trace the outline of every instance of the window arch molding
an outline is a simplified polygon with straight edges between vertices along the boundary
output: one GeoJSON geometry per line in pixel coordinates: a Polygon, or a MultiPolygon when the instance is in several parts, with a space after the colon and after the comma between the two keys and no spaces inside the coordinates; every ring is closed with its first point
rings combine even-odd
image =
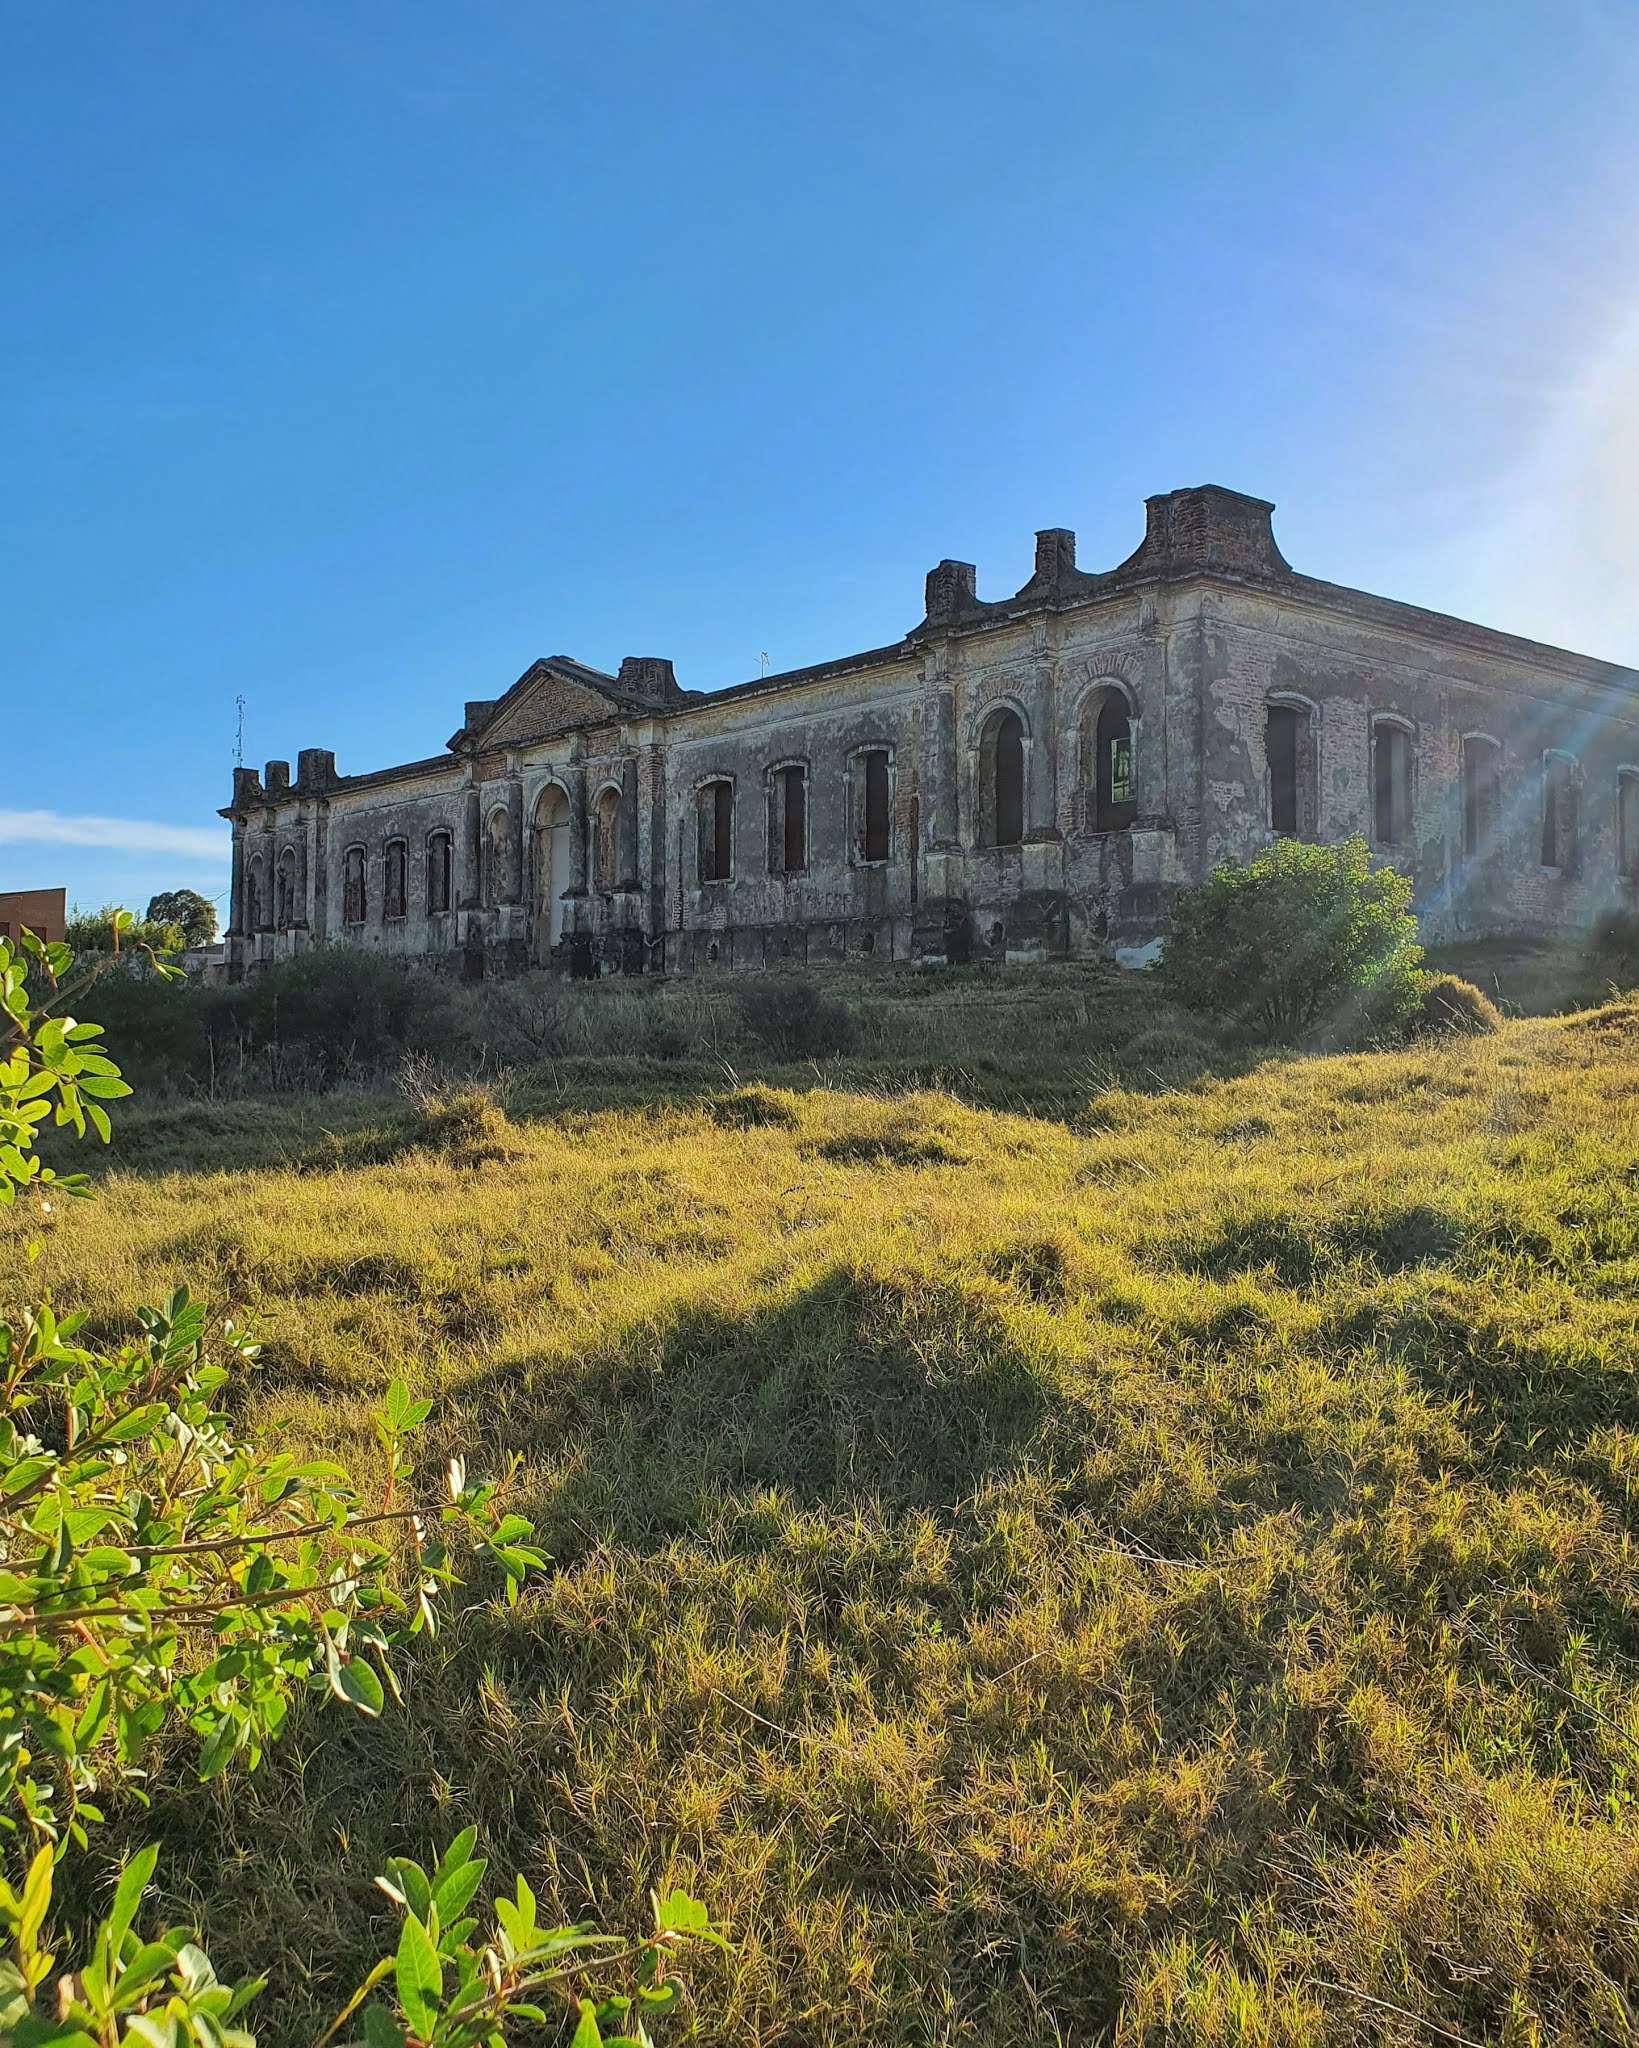
{"type": "Polygon", "coordinates": [[[1072,700],[1074,721],[1079,724],[1094,701],[1112,692],[1120,695],[1124,700],[1129,717],[1136,726],[1139,719],[1136,698],[1131,684],[1122,676],[1111,673],[1092,675],[1077,689],[1072,700]]]}
{"type": "Polygon", "coordinates": [[[1030,715],[1023,696],[1010,689],[986,700],[969,714],[968,724],[970,748],[976,749],[982,742],[986,729],[992,726],[1000,714],[1011,711],[1019,720],[1027,746],[1032,738],[1030,715]]]}

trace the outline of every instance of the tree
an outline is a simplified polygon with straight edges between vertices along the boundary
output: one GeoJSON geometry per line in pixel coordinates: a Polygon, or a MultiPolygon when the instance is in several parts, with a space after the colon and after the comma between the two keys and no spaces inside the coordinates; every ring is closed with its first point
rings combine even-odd
{"type": "Polygon", "coordinates": [[[218,928],[218,917],[214,902],[193,890],[184,888],[159,893],[149,900],[145,920],[152,925],[173,925],[181,931],[183,946],[191,948],[207,946],[216,939],[218,928]]]}
{"type": "MultiPolygon", "coordinates": [[[[238,1428],[213,1400],[229,1375],[207,1355],[207,1315],[180,1289],[163,1309],[143,1313],[140,1336],[111,1354],[75,1344],[83,1319],[37,1304],[0,1328],[0,1828],[40,1844],[15,1886],[0,1882],[0,1918],[13,1952],[0,1966],[0,2039],[92,2048],[191,2040],[206,2048],[255,2048],[237,2018],[259,1985],[223,1986],[187,1932],[141,1941],[133,1925],[157,1852],[132,1858],[83,1968],[58,1980],[53,2020],[38,2005],[56,1958],[41,1946],[56,1855],[87,1846],[102,1781],[132,1772],[162,1729],[186,1725],[198,1739],[201,1776],[256,1762],[301,1691],[319,1692],[374,1718],[397,1691],[391,1658],[407,1639],[437,1626],[439,1597],[461,1574],[490,1573],[513,1601],[526,1574],[545,1566],[528,1521],[504,1508],[505,1481],[474,1479],[452,1458],[438,1499],[416,1485],[405,1442],[430,1409],[395,1380],[375,1420],[387,1467],[381,1496],[367,1503],[331,1463],[299,1461],[238,1428]]],[[[632,1946],[584,1927],[539,1928],[527,1885],[495,1902],[496,1931],[483,1941],[464,1910],[485,1872],[470,1831],[451,1844],[433,1874],[396,1859],[380,1883],[404,1914],[400,1936],[336,2023],[358,2016],[367,2048],[489,2048],[508,2019],[544,2020],[534,1998],[549,1989],[569,1996],[592,1954],[635,1968],[633,1991],[577,2000],[576,2048],[648,2040],[645,2020],[675,2000],[668,1959],[686,1939],[721,1940],[700,1906],[682,1893],[655,1902],[654,1933],[632,1946]],[[391,1976],[391,2003],[369,2002],[391,1976]]],[[[131,1093],[92,1024],[74,1020],[65,1003],[97,970],[76,971],[71,950],[28,934],[0,945],[0,1203],[89,1193],[85,1176],[59,1176],[38,1156],[47,1123],[109,1139],[107,1102],[131,1093]]],[[[225,1323],[219,1337],[230,1359],[254,1357],[250,1334],[225,1323]]],[[[111,926],[115,951],[131,922],[122,911],[111,926]]]]}
{"type": "Polygon", "coordinates": [[[1282,838],[1250,863],[1222,865],[1202,884],[1180,892],[1164,952],[1160,979],[1167,992],[1187,1007],[1256,1025],[1275,1040],[1293,1040],[1320,1029],[1362,1023],[1378,1029],[1394,1024],[1416,1005],[1421,984],[1416,921],[1410,910],[1412,883],[1390,867],[1374,867],[1363,838],[1356,837],[1327,848],[1282,838]]]}

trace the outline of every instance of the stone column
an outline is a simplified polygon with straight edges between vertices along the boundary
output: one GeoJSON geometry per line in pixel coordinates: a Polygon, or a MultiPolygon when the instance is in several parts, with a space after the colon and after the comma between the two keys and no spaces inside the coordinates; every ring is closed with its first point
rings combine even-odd
{"type": "Polygon", "coordinates": [[[636,756],[630,756],[622,763],[619,862],[619,887],[635,891],[639,885],[638,862],[638,781],[636,756]]]}
{"type": "Polygon", "coordinates": [[[312,827],[311,890],[312,895],[311,932],[315,941],[327,937],[329,921],[328,802],[321,798],[315,805],[312,827]]]}
{"type": "Polygon", "coordinates": [[[583,897],[587,894],[589,861],[588,832],[587,780],[584,765],[577,761],[571,764],[568,775],[571,814],[570,827],[570,887],[565,893],[572,897],[583,897]]]}
{"type": "Polygon", "coordinates": [[[520,777],[514,776],[508,780],[506,792],[506,838],[502,898],[508,905],[517,905],[521,901],[523,877],[523,847],[522,790],[520,777]]]}
{"type": "Polygon", "coordinates": [[[960,844],[960,782],[955,691],[943,677],[934,697],[932,758],[927,796],[932,844],[940,850],[954,850],[960,844]]]}
{"type": "Polygon", "coordinates": [[[1053,668],[1042,664],[1033,674],[1029,703],[1030,717],[1025,798],[1025,836],[1027,840],[1057,839],[1056,775],[1058,738],[1053,668]]]}
{"type": "Polygon", "coordinates": [[[230,940],[242,936],[244,929],[244,892],[246,868],[245,838],[246,828],[243,817],[235,817],[232,822],[232,859],[229,901],[229,916],[225,939],[230,940]]]}
{"type": "Polygon", "coordinates": [[[311,829],[310,807],[304,804],[299,811],[294,846],[296,856],[295,901],[293,908],[293,922],[300,929],[308,929],[311,924],[309,902],[309,875],[310,871],[309,844],[311,829]]]}
{"type": "Polygon", "coordinates": [[[460,880],[459,909],[473,911],[481,906],[483,894],[482,858],[482,826],[480,794],[476,781],[470,781],[464,797],[460,854],[460,880]]]}

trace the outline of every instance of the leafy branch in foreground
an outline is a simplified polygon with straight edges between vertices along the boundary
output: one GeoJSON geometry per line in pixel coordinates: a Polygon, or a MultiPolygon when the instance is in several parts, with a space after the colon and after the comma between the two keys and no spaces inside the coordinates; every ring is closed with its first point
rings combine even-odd
{"type": "MultiPolygon", "coordinates": [[[[72,1344],[81,1319],[34,1307],[0,1333],[5,1402],[0,1421],[0,1804],[48,1835],[67,1825],[82,1842],[100,1765],[135,1772],[143,1746],[168,1722],[185,1721],[202,1740],[200,1771],[208,1779],[238,1752],[254,1765],[297,1690],[316,1687],[376,1716],[394,1682],[388,1653],[396,1640],[434,1626],[436,1594],[478,1560],[499,1565],[512,1598],[523,1575],[544,1562],[524,1518],[503,1513],[497,1483],[469,1480],[455,1460],[442,1506],[424,1509],[407,1496],[414,1469],[403,1440],[428,1412],[395,1381],[375,1422],[388,1467],[380,1501],[367,1505],[334,1464],[302,1461],[241,1436],[213,1401],[228,1373],[205,1355],[205,1311],[180,1289],[163,1310],[142,1311],[143,1335],[108,1357],[72,1344]]],[[[229,1355],[248,1366],[257,1346],[230,1323],[223,1333],[229,1355]]]]}
{"type": "MultiPolygon", "coordinates": [[[[380,1501],[367,1504],[334,1464],[298,1460],[240,1431],[214,1402],[229,1374],[206,1355],[206,1312],[179,1288],[163,1309],[140,1312],[141,1335],[109,1355],[76,1345],[85,1318],[35,1305],[0,1331],[0,1829],[43,1836],[17,1889],[0,1878],[0,1919],[12,1951],[0,1964],[0,2043],[78,2048],[256,2048],[236,2019],[261,1984],[222,1985],[190,1930],[142,1941],[133,1924],[158,1856],[151,1846],[131,1858],[82,1967],[49,1982],[57,1957],[42,1945],[56,1858],[103,1816],[90,1797],[110,1773],[136,1787],[144,1748],[168,1727],[191,1727],[207,1779],[238,1755],[253,1766],[301,1690],[326,1692],[374,1717],[396,1689],[390,1652],[436,1623],[436,1597],[474,1563],[498,1568],[512,1601],[525,1574],[545,1564],[525,1518],[502,1510],[502,1483],[468,1480],[461,1459],[450,1460],[444,1501],[417,1502],[404,1441],[430,1409],[395,1380],[374,1422],[387,1465],[380,1501]]],[[[406,1915],[396,1950],[378,1963],[327,2037],[358,2015],[366,2048],[493,2048],[509,2020],[544,2025],[543,1994],[575,2003],[574,2048],[648,2048],[647,2020],[676,1999],[666,1961],[685,1938],[722,1942],[700,1905],[680,1892],[655,1903],[655,1934],[635,1946],[579,1926],[540,1929],[526,1882],[495,1905],[498,1932],[476,1944],[477,1920],[459,1917],[484,1874],[469,1829],[428,1877],[414,1863],[395,1859],[383,1884],[406,1915]],[[574,1995],[591,1959],[635,1971],[635,1991],[594,2000],[574,1995]],[[390,2003],[371,1996],[391,1976],[390,2003]]],[[[70,954],[25,932],[16,946],[0,939],[0,1202],[26,1191],[88,1192],[84,1176],[57,1178],[35,1148],[46,1121],[110,1137],[103,1101],[130,1093],[113,1061],[90,1046],[101,1030],[68,1016],[70,954]],[[33,1006],[30,966],[52,991],[44,1007],[33,1006]]],[[[238,1366],[256,1362],[250,1333],[227,1323],[221,1341],[238,1366]]]]}
{"type": "MultiPolygon", "coordinates": [[[[59,1176],[38,1157],[38,1135],[44,1126],[70,1127],[83,1139],[89,1126],[105,1144],[111,1138],[111,1124],[102,1103],[132,1093],[115,1063],[93,1043],[102,1036],[102,1025],[76,1021],[63,1007],[95,980],[103,962],[76,969],[74,952],[62,943],[46,943],[25,927],[14,941],[0,937],[0,1205],[12,1205],[19,1190],[55,1185],[61,1192],[82,1196],[90,1190],[84,1175],[59,1176]],[[36,1001],[29,987],[31,969],[50,991],[43,1002],[36,1001]]],[[[130,912],[112,913],[112,956],[131,925],[130,912]]],[[[157,973],[166,980],[182,979],[181,971],[143,944],[157,973]]]]}

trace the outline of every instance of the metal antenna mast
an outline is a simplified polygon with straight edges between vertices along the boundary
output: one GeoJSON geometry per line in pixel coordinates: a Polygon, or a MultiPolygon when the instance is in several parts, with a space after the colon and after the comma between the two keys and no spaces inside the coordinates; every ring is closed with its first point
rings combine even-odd
{"type": "Polygon", "coordinates": [[[247,701],[244,695],[238,695],[236,699],[237,713],[237,725],[235,749],[235,761],[237,766],[243,767],[244,715],[247,701]]]}

